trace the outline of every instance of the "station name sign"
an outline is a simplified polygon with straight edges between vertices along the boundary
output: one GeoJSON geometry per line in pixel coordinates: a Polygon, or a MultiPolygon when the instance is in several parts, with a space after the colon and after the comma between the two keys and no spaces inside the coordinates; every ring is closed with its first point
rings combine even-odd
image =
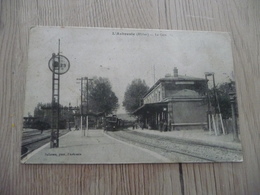
{"type": "Polygon", "coordinates": [[[70,63],[68,59],[68,58],[64,57],[66,56],[60,55],[56,55],[54,53],[52,57],[49,61],[48,66],[49,64],[49,69],[53,72],[55,73],[53,74],[60,74],[60,75],[64,74],[68,71],[70,67],[70,63]]]}

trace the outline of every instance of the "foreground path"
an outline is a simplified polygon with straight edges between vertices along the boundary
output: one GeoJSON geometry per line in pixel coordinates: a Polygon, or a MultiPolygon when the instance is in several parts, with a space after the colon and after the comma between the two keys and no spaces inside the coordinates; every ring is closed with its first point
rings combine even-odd
{"type": "Polygon", "coordinates": [[[50,148],[49,143],[30,154],[21,160],[22,162],[28,164],[57,164],[55,163],[64,164],[95,164],[128,163],[156,163],[169,162],[168,159],[156,153],[149,150],[138,147],[131,144],[120,141],[110,137],[103,132],[103,130],[88,130],[87,136],[83,137],[81,131],[72,131],[68,133],[64,136],[60,138],[60,148],[50,148]]]}
{"type": "Polygon", "coordinates": [[[218,146],[214,144],[202,142],[198,140],[194,141],[188,140],[179,137],[167,136],[162,133],[158,133],[156,134],[145,132],[129,130],[122,131],[108,132],[109,135],[116,138],[129,143],[134,144],[158,153],[159,154],[164,156],[169,159],[173,162],[231,162],[233,161],[238,162],[242,161],[242,150],[233,147],[229,148],[222,146],[218,146]]]}

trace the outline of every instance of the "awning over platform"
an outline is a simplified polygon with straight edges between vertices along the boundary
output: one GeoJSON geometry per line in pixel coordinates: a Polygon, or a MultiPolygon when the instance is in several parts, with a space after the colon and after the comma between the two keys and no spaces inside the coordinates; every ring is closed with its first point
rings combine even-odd
{"type": "Polygon", "coordinates": [[[144,114],[148,112],[155,112],[155,111],[159,112],[163,111],[167,111],[168,103],[169,102],[157,102],[159,103],[155,103],[145,104],[140,107],[133,112],[134,115],[144,114]]]}

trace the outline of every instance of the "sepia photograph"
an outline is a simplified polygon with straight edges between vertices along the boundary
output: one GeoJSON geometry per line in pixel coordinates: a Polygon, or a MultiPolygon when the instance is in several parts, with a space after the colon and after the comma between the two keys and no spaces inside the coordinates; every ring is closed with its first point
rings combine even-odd
{"type": "Polygon", "coordinates": [[[30,31],[23,122],[21,153],[21,163],[28,164],[117,164],[148,163],[174,163],[239,162],[243,160],[240,132],[235,73],[233,63],[231,38],[229,33],[221,32],[160,30],[156,29],[128,29],[57,27],[39,27],[31,27],[30,31]]]}

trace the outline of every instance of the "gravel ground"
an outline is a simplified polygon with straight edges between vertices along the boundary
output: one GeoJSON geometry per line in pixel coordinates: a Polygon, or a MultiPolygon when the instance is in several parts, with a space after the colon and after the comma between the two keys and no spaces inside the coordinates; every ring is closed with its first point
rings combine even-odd
{"type": "Polygon", "coordinates": [[[164,156],[174,162],[234,162],[238,162],[242,161],[242,150],[237,150],[229,149],[221,147],[215,147],[203,144],[196,142],[192,142],[188,141],[178,138],[168,137],[143,133],[130,130],[125,130],[123,131],[107,132],[108,135],[117,139],[139,146],[150,150],[160,154],[164,156]]]}

